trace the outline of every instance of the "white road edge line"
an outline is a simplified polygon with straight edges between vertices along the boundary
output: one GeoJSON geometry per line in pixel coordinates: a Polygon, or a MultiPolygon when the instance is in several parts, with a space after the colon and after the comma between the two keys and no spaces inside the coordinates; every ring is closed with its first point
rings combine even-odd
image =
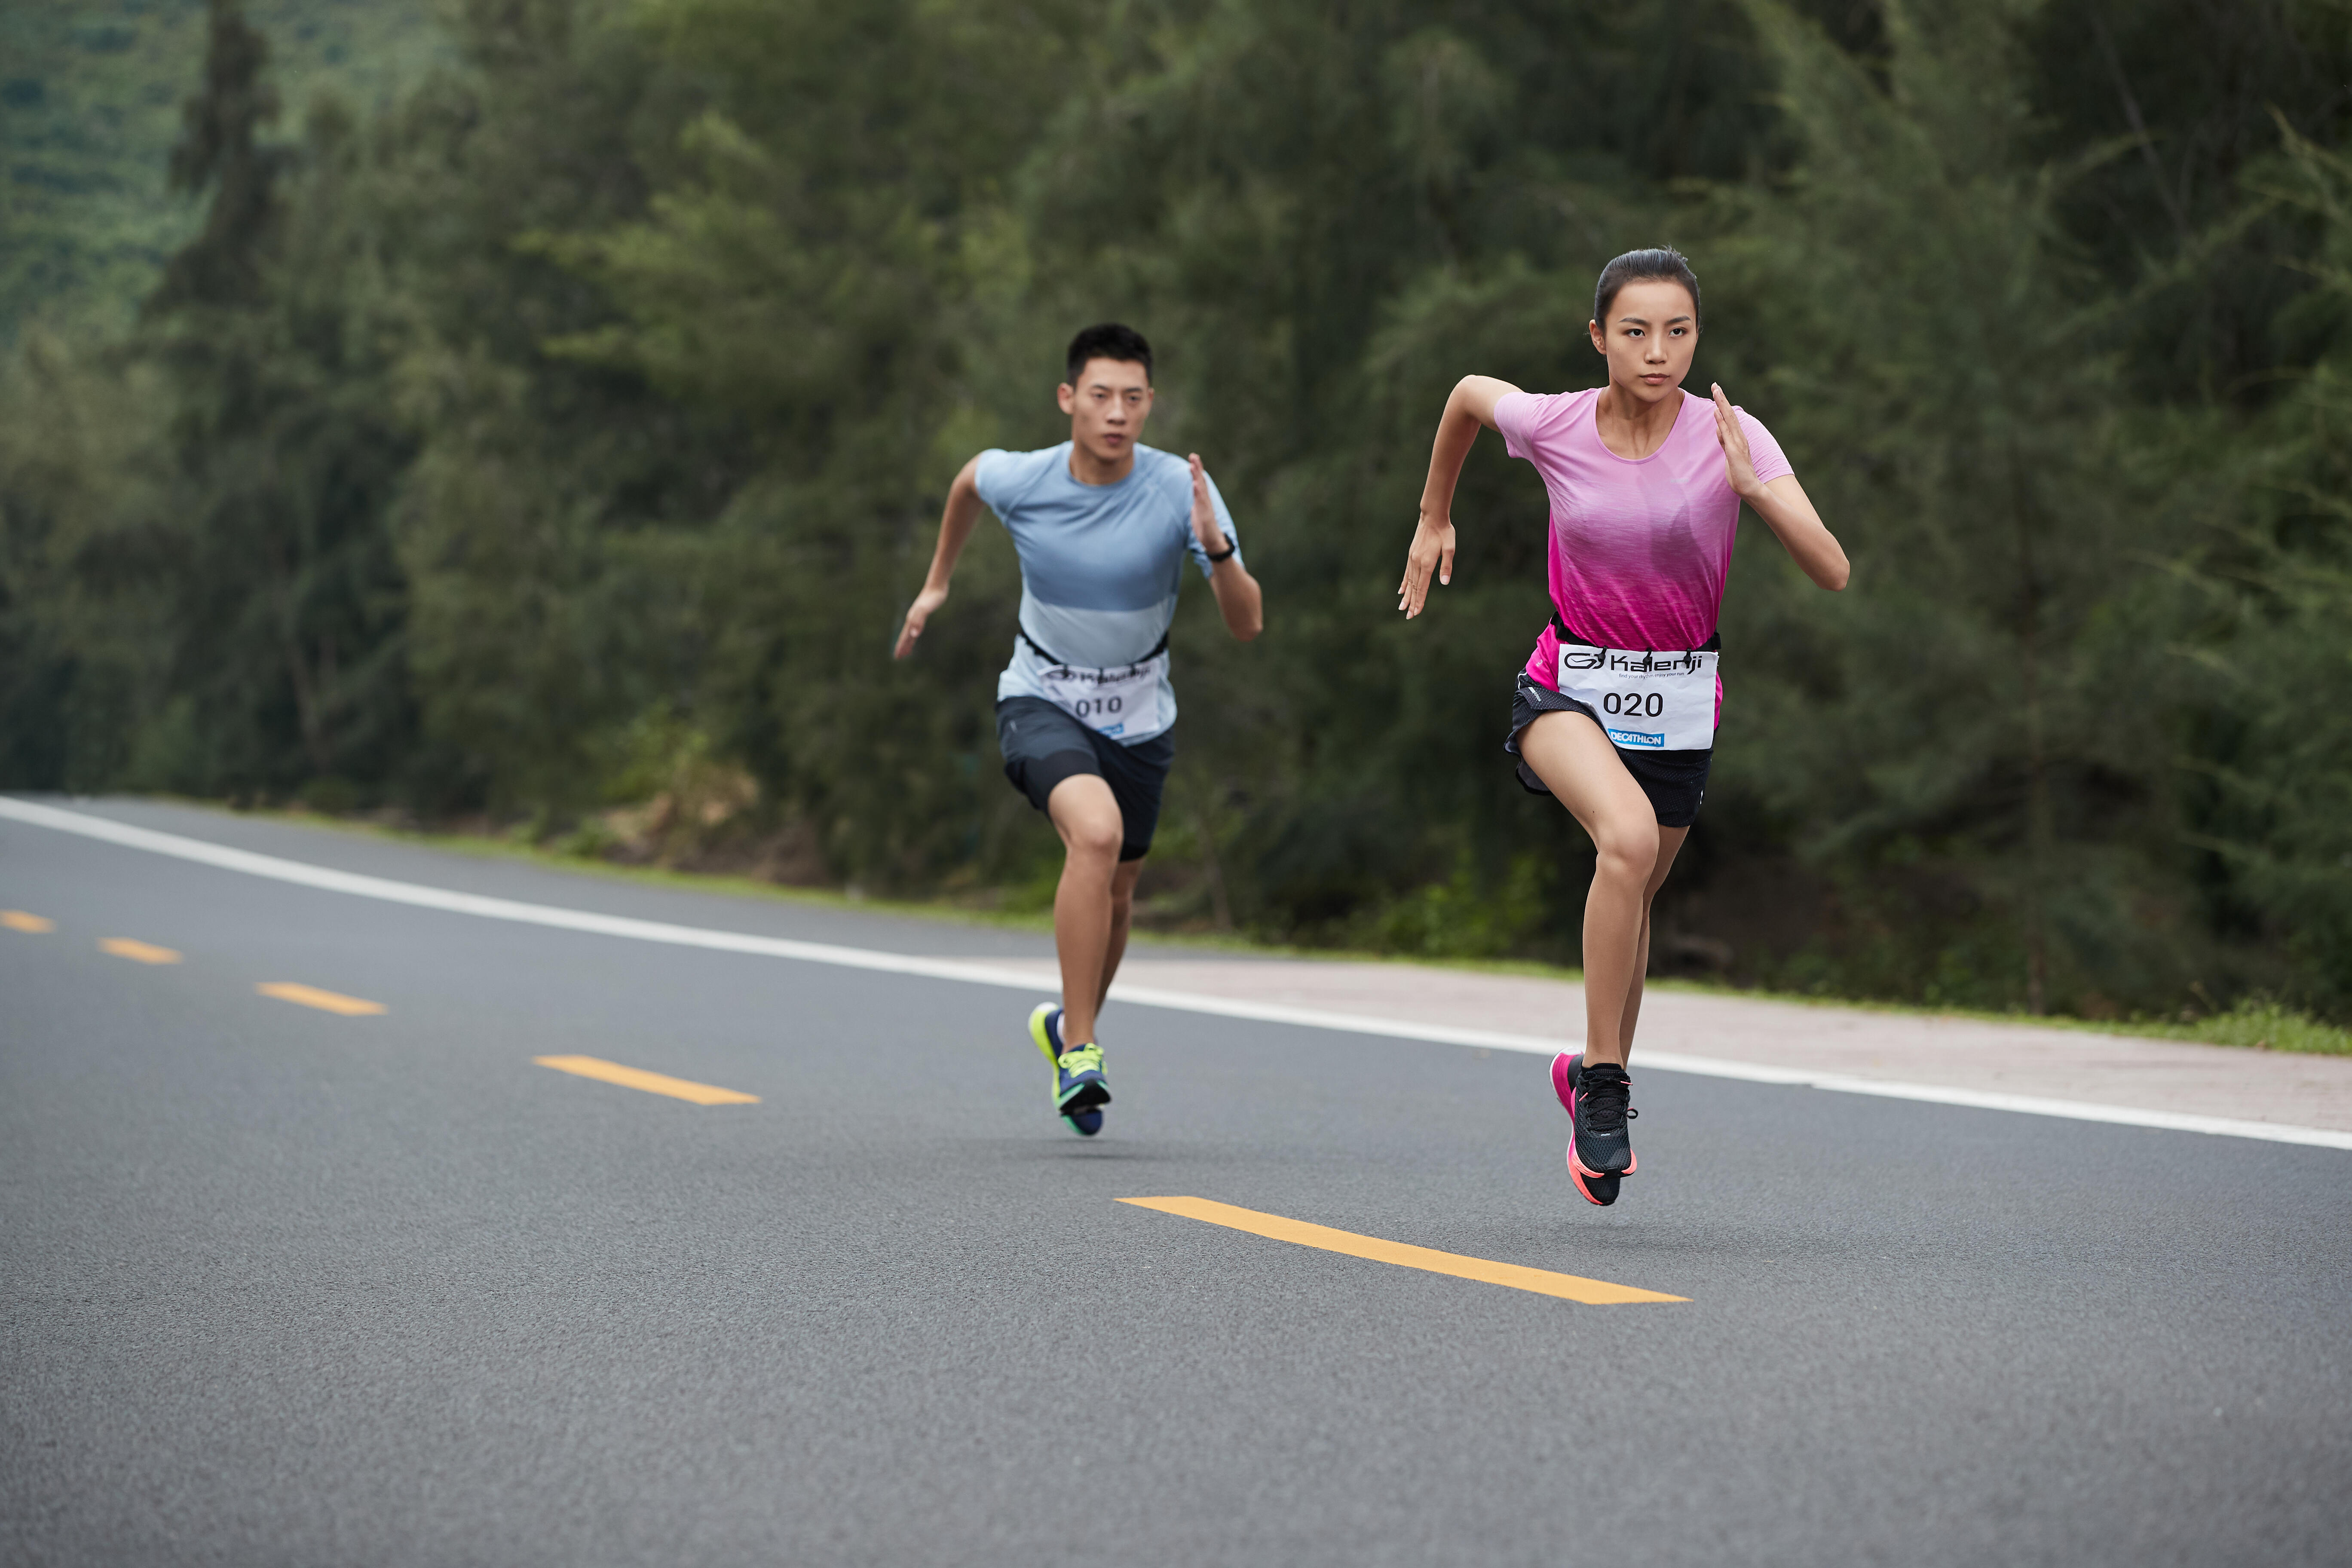
{"type": "MultiPolygon", "coordinates": [[[[488,919],[648,942],[1035,992],[1052,985],[1034,975],[990,965],[692,927],[476,895],[332,869],[0,795],[0,818],[299,886],[488,919]]],[[[2352,1151],[2352,1132],[1812,1072],[1686,1054],[1643,1050],[1641,1063],[1650,1069],[2002,1111],[2352,1151]]],[[[1275,1004],[1239,1001],[1122,984],[1115,986],[1113,998],[1134,1005],[1357,1034],[1550,1056],[1563,1048],[1563,1041],[1507,1033],[1429,1025],[1275,1004]]]]}

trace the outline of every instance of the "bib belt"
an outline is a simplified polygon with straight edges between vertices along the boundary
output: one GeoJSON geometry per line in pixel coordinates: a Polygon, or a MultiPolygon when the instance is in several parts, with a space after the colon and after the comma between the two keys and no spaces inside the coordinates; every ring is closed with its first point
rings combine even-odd
{"type": "MultiPolygon", "coordinates": [[[[1588,647],[1603,647],[1607,646],[1586,637],[1568,626],[1556,606],[1550,617],[1550,626],[1559,638],[1588,647]]],[[[1637,650],[1642,651],[1664,651],[1719,652],[1721,644],[1719,626],[1706,641],[1694,650],[1637,650]]]]}
{"type": "Polygon", "coordinates": [[[1131,668],[1147,662],[1167,650],[1170,643],[1169,632],[1164,632],[1155,646],[1143,656],[1124,665],[1107,667],[1077,667],[1061,659],[1041,645],[1023,628],[1017,628],[1017,636],[1050,664],[1064,668],[1131,668]]]}

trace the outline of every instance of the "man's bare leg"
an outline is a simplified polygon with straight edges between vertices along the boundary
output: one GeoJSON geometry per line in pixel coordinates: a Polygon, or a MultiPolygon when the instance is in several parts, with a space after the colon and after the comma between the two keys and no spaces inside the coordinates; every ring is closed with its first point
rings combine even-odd
{"type": "Polygon", "coordinates": [[[1123,816],[1107,782],[1097,774],[1075,774],[1056,784],[1048,798],[1048,814],[1066,846],[1066,861],[1055,900],[1055,929],[1064,994],[1061,1037],[1066,1047],[1094,1043],[1097,1012],[1127,937],[1124,912],[1131,900],[1133,876],[1124,877],[1129,900],[1115,897],[1125,868],[1118,858],[1123,837],[1123,816]]]}
{"type": "Polygon", "coordinates": [[[1143,863],[1140,858],[1135,860],[1119,862],[1114,876],[1111,891],[1111,928],[1106,949],[1097,1005],[1098,1010],[1107,1001],[1108,994],[1121,962],[1128,942],[1134,891],[1143,863]]]}
{"type": "Polygon", "coordinates": [[[1520,756],[1585,829],[1596,847],[1596,869],[1587,901],[1583,937],[1584,983],[1587,1019],[1584,1061],[1589,1065],[1625,1063],[1628,1014],[1637,1016],[1641,965],[1646,959],[1647,910],[1664,847],[1653,807],[1599,726],[1582,713],[1554,711],[1541,715],[1519,734],[1520,756]]]}

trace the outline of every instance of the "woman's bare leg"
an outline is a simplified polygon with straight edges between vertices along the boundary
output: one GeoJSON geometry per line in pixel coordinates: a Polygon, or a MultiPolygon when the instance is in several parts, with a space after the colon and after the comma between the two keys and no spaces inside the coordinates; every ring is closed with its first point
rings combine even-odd
{"type": "Polygon", "coordinates": [[[1596,848],[1596,870],[1587,901],[1583,937],[1584,982],[1587,1018],[1584,1060],[1589,1064],[1624,1064],[1638,1011],[1647,954],[1650,904],[1687,830],[1660,828],[1649,801],[1598,725],[1580,712],[1550,712],[1539,716],[1519,734],[1519,754],[1587,832],[1596,848]]]}
{"type": "Polygon", "coordinates": [[[1658,838],[1657,858],[1646,888],[1642,909],[1640,932],[1632,980],[1622,1015],[1620,1040],[1629,1059],[1643,993],[1647,962],[1650,953],[1652,905],[1689,832],[1688,827],[1669,827],[1661,826],[1656,828],[1658,838]]]}

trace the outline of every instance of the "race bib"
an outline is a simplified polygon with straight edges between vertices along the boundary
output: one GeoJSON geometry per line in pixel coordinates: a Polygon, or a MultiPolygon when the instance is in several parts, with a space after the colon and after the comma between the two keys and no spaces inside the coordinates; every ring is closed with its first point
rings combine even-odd
{"type": "Polygon", "coordinates": [[[1711,749],[1714,740],[1718,653],[1712,651],[1658,652],[1604,648],[1561,638],[1559,649],[1558,690],[1592,708],[1613,744],[1627,750],[1692,751],[1711,749]]]}
{"type": "Polygon", "coordinates": [[[1102,669],[1048,664],[1040,674],[1046,695],[1056,705],[1098,733],[1116,739],[1127,734],[1148,735],[1163,727],[1160,710],[1170,655],[1163,652],[1136,664],[1102,669]]]}

